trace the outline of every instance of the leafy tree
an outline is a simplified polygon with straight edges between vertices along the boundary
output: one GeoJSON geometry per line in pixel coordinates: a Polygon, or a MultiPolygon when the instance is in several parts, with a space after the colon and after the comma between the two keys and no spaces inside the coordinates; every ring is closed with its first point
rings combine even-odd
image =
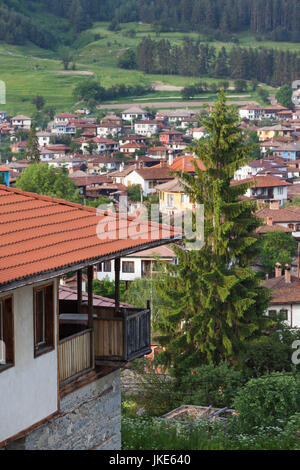
{"type": "Polygon", "coordinates": [[[162,360],[172,365],[175,374],[200,365],[204,361],[219,361],[236,357],[247,341],[261,334],[261,328],[267,326],[268,320],[263,315],[268,303],[269,292],[261,286],[257,273],[253,272],[250,265],[258,253],[258,244],[254,232],[259,225],[258,219],[254,216],[255,204],[251,201],[240,200],[239,196],[244,194],[250,184],[243,184],[234,186],[230,184],[236,170],[251,161],[251,148],[243,138],[236,110],[231,106],[227,108],[225,92],[222,90],[211,114],[202,118],[200,122],[206,129],[210,137],[199,141],[194,149],[196,160],[201,160],[207,171],[201,171],[195,162],[196,179],[189,173],[178,174],[187,193],[195,203],[204,205],[205,220],[204,229],[204,246],[200,250],[173,248],[180,261],[177,266],[168,265],[166,274],[162,274],[162,281],[159,285],[159,291],[163,298],[167,299],[170,307],[166,308],[159,326],[161,344],[166,348],[162,360]]]}
{"type": "Polygon", "coordinates": [[[137,64],[136,63],[136,55],[134,50],[132,49],[128,49],[119,57],[118,62],[118,67],[125,69],[135,69],[137,64]]]}
{"type": "Polygon", "coordinates": [[[91,141],[88,142],[87,150],[90,155],[93,155],[94,153],[97,149],[97,144],[95,142],[91,141]]]}
{"type": "Polygon", "coordinates": [[[61,170],[50,167],[46,164],[35,164],[37,163],[31,165],[23,171],[21,176],[17,180],[16,187],[22,190],[66,200],[72,202],[81,202],[79,192],[74,182],[70,179],[66,170],[61,170]]]}
{"type": "Polygon", "coordinates": [[[247,83],[246,81],[241,79],[238,79],[234,81],[234,87],[236,92],[242,92],[247,91],[247,83]]]}
{"type": "Polygon", "coordinates": [[[231,407],[233,399],[236,395],[237,391],[243,383],[243,376],[242,372],[235,369],[227,362],[221,362],[218,365],[206,364],[193,369],[193,373],[183,378],[182,385],[185,391],[190,390],[191,395],[188,402],[198,405],[211,405],[215,407],[231,407]]]}
{"type": "Polygon", "coordinates": [[[36,131],[34,126],[32,126],[29,134],[26,148],[24,153],[24,157],[28,160],[34,162],[39,162],[40,158],[40,153],[39,148],[38,139],[36,135],[36,131]]]}
{"type": "Polygon", "coordinates": [[[293,107],[292,102],[292,97],[293,91],[292,87],[286,84],[287,85],[284,85],[277,91],[276,96],[277,101],[283,106],[290,109],[293,107]]]}
{"type": "Polygon", "coordinates": [[[296,255],[297,251],[297,243],[294,237],[289,233],[278,230],[279,231],[275,231],[269,232],[261,236],[259,240],[259,255],[261,262],[265,269],[267,273],[272,274],[275,268],[275,264],[278,262],[283,266],[292,262],[292,258],[296,255]]]}
{"type": "Polygon", "coordinates": [[[36,96],[33,100],[33,104],[35,105],[37,110],[39,111],[44,107],[45,103],[45,99],[40,95],[36,95],[36,96]]]}
{"type": "Polygon", "coordinates": [[[66,69],[66,72],[69,68],[69,64],[73,61],[73,59],[74,56],[72,51],[69,47],[65,46],[61,48],[59,52],[59,57],[63,65],[65,71],[66,69]]]}
{"type": "Polygon", "coordinates": [[[294,206],[300,206],[300,196],[295,196],[291,202],[289,201],[288,200],[285,204],[285,207],[294,206]]]}
{"type": "Polygon", "coordinates": [[[299,384],[295,377],[286,375],[285,377],[280,373],[273,373],[272,376],[266,376],[256,379],[251,379],[238,393],[234,401],[234,407],[239,414],[239,421],[244,432],[251,432],[257,427],[264,427],[282,425],[282,420],[286,422],[293,415],[299,410],[300,400],[299,384]]]}
{"type": "MultiPolygon", "coordinates": [[[[115,282],[110,280],[107,275],[101,282],[97,280],[93,280],[93,292],[94,294],[102,296],[113,299],[115,298],[115,282]]],[[[120,297],[122,296],[125,290],[125,285],[122,283],[120,283],[120,297]]]]}
{"type": "Polygon", "coordinates": [[[134,201],[132,202],[137,202],[141,201],[141,192],[142,190],[140,185],[132,185],[127,187],[127,192],[129,200],[134,201]]]}

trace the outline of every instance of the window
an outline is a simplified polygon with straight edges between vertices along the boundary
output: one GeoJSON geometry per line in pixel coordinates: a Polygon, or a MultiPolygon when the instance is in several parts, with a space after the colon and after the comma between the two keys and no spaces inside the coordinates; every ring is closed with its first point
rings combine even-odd
{"type": "Polygon", "coordinates": [[[283,188],[282,187],[278,187],[278,194],[283,194],[283,188]]]}
{"type": "Polygon", "coordinates": [[[34,356],[36,357],[50,350],[54,349],[54,289],[53,284],[34,289],[34,356]]]}
{"type": "Polygon", "coordinates": [[[5,369],[14,365],[14,330],[13,307],[13,300],[11,296],[6,298],[0,299],[0,372],[5,369]]]}
{"type": "Polygon", "coordinates": [[[125,273],[132,273],[136,272],[134,270],[134,262],[124,261],[122,263],[122,272],[125,273]]]}
{"type": "Polygon", "coordinates": [[[111,261],[106,261],[102,263],[103,268],[103,272],[111,272],[111,261]]]}

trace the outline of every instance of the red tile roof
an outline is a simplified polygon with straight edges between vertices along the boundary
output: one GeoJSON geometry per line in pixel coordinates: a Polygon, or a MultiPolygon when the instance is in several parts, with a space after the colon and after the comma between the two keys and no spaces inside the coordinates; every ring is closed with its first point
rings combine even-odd
{"type": "Polygon", "coordinates": [[[270,301],[270,305],[292,303],[300,303],[300,279],[295,276],[291,276],[291,283],[286,283],[284,275],[276,278],[270,279],[265,282],[264,286],[270,289],[272,293],[272,297],[270,301]]]}
{"type": "Polygon", "coordinates": [[[252,178],[248,178],[241,180],[234,180],[230,183],[233,185],[237,185],[246,183],[253,182],[253,187],[257,187],[261,188],[268,187],[289,186],[292,184],[288,182],[283,180],[283,179],[278,177],[265,175],[266,176],[256,176],[252,178]]]}
{"type": "Polygon", "coordinates": [[[66,272],[79,265],[95,264],[107,257],[112,258],[166,243],[179,233],[172,227],[164,231],[161,225],[143,221],[137,221],[129,217],[120,217],[115,214],[102,211],[97,213],[96,209],[45,196],[30,193],[0,185],[0,287],[17,280],[26,283],[25,279],[41,274],[51,272],[54,276],[60,270],[66,272]],[[133,233],[133,237],[128,238],[128,228],[133,233]],[[120,226],[120,231],[115,229],[115,225],[120,226]]]}
{"type": "MultiPolygon", "coordinates": [[[[59,290],[59,300],[72,300],[76,301],[77,299],[77,290],[64,285],[60,285],[59,290]]],[[[93,297],[93,306],[110,307],[114,307],[115,305],[115,300],[98,295],[94,294],[93,297]]],[[[82,298],[83,302],[88,300],[88,295],[86,292],[82,292],[82,298]]],[[[132,306],[132,305],[121,302],[120,303],[120,307],[127,308],[133,307],[132,306]]]]}

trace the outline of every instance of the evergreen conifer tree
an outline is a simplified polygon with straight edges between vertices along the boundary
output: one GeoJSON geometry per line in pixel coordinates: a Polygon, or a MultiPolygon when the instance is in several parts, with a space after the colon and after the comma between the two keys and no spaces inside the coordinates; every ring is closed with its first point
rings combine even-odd
{"type": "Polygon", "coordinates": [[[40,153],[39,148],[38,139],[36,135],[36,131],[34,126],[32,126],[29,134],[27,144],[24,155],[27,160],[38,163],[40,160],[40,153]]]}
{"type": "Polygon", "coordinates": [[[200,160],[205,166],[206,171],[201,171],[195,162],[195,177],[188,173],[178,174],[186,192],[195,203],[204,205],[205,223],[203,248],[197,251],[174,247],[179,260],[179,265],[169,265],[159,284],[159,292],[165,300],[159,323],[160,342],[166,348],[160,359],[168,366],[173,365],[173,371],[180,373],[197,366],[206,361],[218,362],[225,359],[235,359],[245,343],[260,334],[262,328],[270,323],[263,315],[268,303],[269,294],[260,284],[260,280],[250,266],[251,261],[258,255],[258,243],[254,233],[260,223],[254,215],[255,207],[254,202],[241,199],[249,185],[245,184],[232,185],[231,181],[236,170],[252,160],[253,149],[243,138],[236,112],[233,107],[227,107],[224,89],[222,90],[211,114],[204,117],[201,123],[209,134],[208,138],[200,140],[195,148],[196,160],[200,160]]]}

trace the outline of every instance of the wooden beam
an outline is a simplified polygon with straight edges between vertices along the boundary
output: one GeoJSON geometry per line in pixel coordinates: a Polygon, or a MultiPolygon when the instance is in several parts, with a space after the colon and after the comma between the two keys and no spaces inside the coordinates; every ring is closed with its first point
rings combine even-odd
{"type": "Polygon", "coordinates": [[[93,321],[94,308],[93,305],[93,266],[91,265],[87,267],[88,283],[88,329],[92,329],[91,336],[90,346],[91,362],[91,368],[94,368],[94,335],[93,326],[94,328],[93,321]]]}
{"type": "Polygon", "coordinates": [[[116,315],[119,311],[120,305],[120,258],[115,258],[115,313],[116,315]]]}
{"type": "Polygon", "coordinates": [[[79,269],[77,272],[77,297],[78,309],[78,313],[81,313],[82,297],[82,269],[79,269]]]}

